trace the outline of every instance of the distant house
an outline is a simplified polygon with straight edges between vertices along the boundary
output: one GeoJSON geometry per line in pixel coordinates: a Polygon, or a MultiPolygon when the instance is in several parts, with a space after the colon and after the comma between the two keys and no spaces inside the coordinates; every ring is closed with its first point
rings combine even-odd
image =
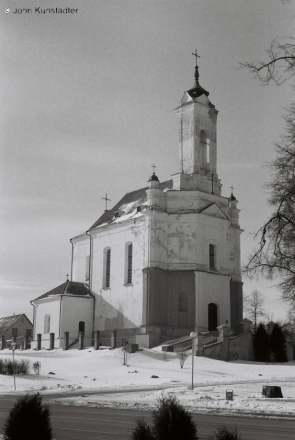
{"type": "Polygon", "coordinates": [[[1,349],[11,346],[11,342],[16,341],[16,348],[24,347],[25,336],[27,336],[30,343],[32,336],[33,325],[24,313],[19,315],[14,315],[0,318],[0,339],[1,349]]]}

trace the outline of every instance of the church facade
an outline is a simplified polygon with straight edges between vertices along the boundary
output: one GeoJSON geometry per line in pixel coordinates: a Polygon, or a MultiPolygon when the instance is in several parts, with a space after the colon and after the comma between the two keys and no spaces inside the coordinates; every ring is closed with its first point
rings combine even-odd
{"type": "Polygon", "coordinates": [[[242,285],[240,263],[240,239],[239,212],[235,196],[225,197],[221,195],[221,183],[217,173],[217,152],[216,125],[218,112],[208,98],[209,93],[199,85],[198,69],[196,65],[195,86],[185,93],[176,111],[179,125],[179,171],[169,180],[161,183],[154,172],[150,179],[147,187],[128,193],[111,209],[105,212],[87,231],[71,239],[72,253],[71,280],[34,300],[34,341],[37,333],[42,334],[42,346],[46,346],[50,333],[55,332],[55,346],[63,346],[63,331],[70,331],[72,338],[76,338],[81,328],[85,333],[85,342],[90,345],[95,330],[133,329],[136,340],[140,347],[151,347],[167,340],[187,335],[192,331],[210,331],[222,324],[237,330],[243,317],[242,302],[242,285]],[[52,324],[48,328],[48,318],[52,324]]]}

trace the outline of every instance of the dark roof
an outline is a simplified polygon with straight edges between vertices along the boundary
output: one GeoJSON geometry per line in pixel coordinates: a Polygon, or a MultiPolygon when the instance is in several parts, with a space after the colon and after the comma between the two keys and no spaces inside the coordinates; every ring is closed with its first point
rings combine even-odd
{"type": "Polygon", "coordinates": [[[233,194],[232,192],[231,195],[229,198],[230,201],[236,201],[236,199],[234,195],[233,194]]]}
{"type": "Polygon", "coordinates": [[[14,323],[21,317],[23,316],[32,324],[25,314],[21,314],[19,315],[14,315],[0,318],[0,334],[4,333],[6,331],[10,328],[11,328],[14,323]]]}
{"type": "Polygon", "coordinates": [[[67,280],[66,282],[46,293],[40,296],[35,299],[36,300],[42,299],[54,296],[63,295],[69,295],[86,296],[90,297],[94,296],[91,293],[87,284],[79,282],[75,282],[67,280]]]}
{"type": "Polygon", "coordinates": [[[187,91],[187,92],[192,98],[196,98],[204,94],[208,97],[209,93],[209,92],[205,90],[205,89],[201,87],[198,81],[196,81],[195,87],[187,91]]]}
{"type": "MultiPolygon", "coordinates": [[[[126,194],[113,208],[105,212],[89,229],[90,230],[95,228],[105,223],[111,222],[115,216],[115,212],[117,212],[125,205],[133,203],[132,209],[145,203],[147,199],[146,191],[150,187],[146,187],[126,194]]],[[[173,185],[173,180],[169,180],[158,184],[160,185],[157,187],[162,190],[166,189],[172,189],[173,185]]]]}

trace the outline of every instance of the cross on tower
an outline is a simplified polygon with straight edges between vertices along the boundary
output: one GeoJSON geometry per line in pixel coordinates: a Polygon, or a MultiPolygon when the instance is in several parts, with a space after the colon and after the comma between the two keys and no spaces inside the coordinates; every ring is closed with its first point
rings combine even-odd
{"type": "Polygon", "coordinates": [[[111,200],[107,198],[107,193],[106,196],[101,199],[104,199],[106,202],[106,207],[105,212],[107,212],[108,211],[107,206],[107,201],[111,201],[111,200]]]}
{"type": "Polygon", "coordinates": [[[233,188],[233,184],[230,188],[232,189],[232,193],[233,195],[234,186],[233,188]]]}
{"type": "Polygon", "coordinates": [[[155,173],[155,169],[156,167],[154,163],[151,167],[153,168],[153,173],[155,173]]]}
{"type": "Polygon", "coordinates": [[[199,57],[200,59],[200,57],[197,53],[197,49],[194,51],[196,52],[191,54],[194,55],[196,58],[196,67],[197,65],[197,58],[199,57]]]}
{"type": "Polygon", "coordinates": [[[66,277],[67,275],[67,281],[69,281],[69,277],[68,279],[69,275],[67,273],[66,277]]]}

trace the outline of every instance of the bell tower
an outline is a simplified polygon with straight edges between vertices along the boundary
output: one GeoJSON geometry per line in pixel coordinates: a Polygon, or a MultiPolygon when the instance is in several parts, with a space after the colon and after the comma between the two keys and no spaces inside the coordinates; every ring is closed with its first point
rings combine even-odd
{"type": "Polygon", "coordinates": [[[217,174],[217,148],[216,129],[218,112],[208,98],[209,92],[200,86],[199,81],[199,69],[197,63],[198,56],[197,51],[192,55],[196,56],[195,77],[195,82],[193,88],[185,92],[179,106],[175,110],[178,115],[179,125],[179,148],[180,172],[174,177],[174,189],[180,189],[199,190],[217,195],[221,195],[221,184],[217,174]]]}

